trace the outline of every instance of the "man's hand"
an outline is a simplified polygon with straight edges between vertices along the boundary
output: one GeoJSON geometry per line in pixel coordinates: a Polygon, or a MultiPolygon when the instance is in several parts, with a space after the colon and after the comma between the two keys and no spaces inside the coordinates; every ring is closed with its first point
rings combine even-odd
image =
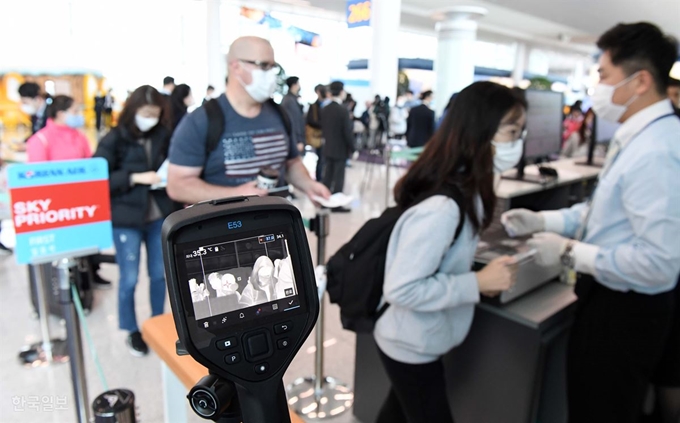
{"type": "Polygon", "coordinates": [[[514,209],[501,214],[501,222],[509,236],[512,237],[528,235],[545,230],[545,224],[543,216],[539,213],[524,209],[514,209]]]}
{"type": "Polygon", "coordinates": [[[321,197],[325,199],[330,199],[331,193],[327,187],[321,183],[314,181],[310,181],[306,190],[305,189],[305,194],[308,196],[315,206],[319,207],[320,206],[313,198],[316,196],[321,197]]]}
{"type": "Polygon", "coordinates": [[[561,257],[565,250],[569,239],[557,234],[549,232],[542,232],[534,235],[531,239],[527,241],[527,245],[536,250],[537,252],[535,256],[536,263],[545,267],[553,266],[561,262],[561,257]]]}
{"type": "Polygon", "coordinates": [[[261,196],[268,196],[268,191],[257,186],[257,180],[248,182],[239,186],[235,188],[235,192],[236,196],[250,196],[254,195],[261,196]]]}

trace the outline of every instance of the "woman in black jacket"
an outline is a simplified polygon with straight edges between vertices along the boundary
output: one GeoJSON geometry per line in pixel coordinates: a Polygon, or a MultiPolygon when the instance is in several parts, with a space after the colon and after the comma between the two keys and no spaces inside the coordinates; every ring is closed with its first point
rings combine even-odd
{"type": "Polygon", "coordinates": [[[172,129],[174,130],[187,112],[189,107],[193,105],[194,101],[191,89],[187,84],[181,84],[176,86],[170,95],[170,99],[172,115],[172,129]]]}
{"type": "Polygon", "coordinates": [[[148,347],[142,339],[137,323],[135,312],[134,294],[138,280],[141,242],[146,245],[148,271],[150,280],[150,297],[152,316],[162,314],[165,300],[165,284],[161,240],[162,220],[179,207],[166,194],[163,179],[157,172],[167,158],[171,128],[170,114],[166,99],[153,87],[146,85],[135,90],[128,99],[120,117],[118,126],[114,128],[101,140],[94,156],[105,158],[109,165],[112,220],[117,263],[120,269],[119,296],[119,327],[129,332],[127,345],[133,355],[142,356],[148,354],[148,347]]]}

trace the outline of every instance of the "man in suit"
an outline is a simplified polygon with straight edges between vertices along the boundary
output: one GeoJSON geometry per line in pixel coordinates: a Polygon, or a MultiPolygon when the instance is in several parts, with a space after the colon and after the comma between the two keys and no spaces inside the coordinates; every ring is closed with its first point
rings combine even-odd
{"type": "Polygon", "coordinates": [[[282,99],[281,105],[285,111],[286,111],[291,122],[292,135],[300,153],[304,151],[305,139],[305,122],[301,106],[298,101],[300,89],[299,77],[292,76],[287,79],[286,83],[288,87],[288,92],[282,99]]]}
{"type": "Polygon", "coordinates": [[[343,192],[346,162],[353,151],[353,128],[348,111],[342,104],[345,97],[344,84],[338,80],[330,84],[330,90],[333,101],[321,110],[321,126],[325,143],[323,151],[326,164],[322,182],[334,193],[343,192]]]}
{"type": "Polygon", "coordinates": [[[41,129],[45,127],[47,119],[46,109],[51,100],[48,96],[42,95],[39,85],[33,82],[27,82],[20,85],[18,90],[20,97],[22,111],[31,117],[32,130],[32,134],[34,134],[41,129]]]}
{"type": "Polygon", "coordinates": [[[421,94],[421,104],[411,109],[407,121],[407,143],[409,147],[422,147],[431,138],[434,133],[435,125],[435,113],[430,107],[433,96],[433,92],[428,90],[421,94]]]}

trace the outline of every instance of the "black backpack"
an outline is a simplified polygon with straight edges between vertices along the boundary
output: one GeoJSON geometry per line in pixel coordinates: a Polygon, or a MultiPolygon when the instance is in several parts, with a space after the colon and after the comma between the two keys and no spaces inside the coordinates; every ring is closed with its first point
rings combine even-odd
{"type": "MultiPolygon", "coordinates": [[[[217,99],[211,99],[201,106],[204,107],[208,118],[208,128],[206,140],[206,151],[208,155],[216,148],[220,141],[225,129],[225,121],[223,111],[217,99]]],[[[272,99],[268,99],[267,103],[271,104],[280,115],[287,134],[292,140],[292,127],[290,119],[282,107],[272,99]]]]}
{"type": "MultiPolygon", "coordinates": [[[[326,266],[327,274],[327,291],[331,302],[340,305],[341,320],[344,328],[359,333],[372,331],[378,318],[387,310],[389,304],[385,303],[378,311],[377,309],[383,294],[387,248],[392,231],[398,220],[405,211],[397,207],[392,207],[385,210],[381,216],[370,220],[363,225],[350,241],[340,248],[338,252],[330,258],[326,266]]],[[[448,187],[422,195],[410,206],[412,207],[434,195],[445,195],[455,201],[461,212],[461,219],[456,229],[452,244],[456,241],[462,230],[465,219],[462,193],[458,187],[448,187]]]]}

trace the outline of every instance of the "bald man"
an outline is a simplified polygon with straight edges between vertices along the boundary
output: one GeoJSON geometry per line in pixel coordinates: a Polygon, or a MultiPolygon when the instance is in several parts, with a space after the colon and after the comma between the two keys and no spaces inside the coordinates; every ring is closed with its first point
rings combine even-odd
{"type": "Polygon", "coordinates": [[[167,192],[173,200],[190,204],[211,199],[250,195],[267,195],[267,191],[257,187],[257,174],[264,168],[278,169],[281,185],[286,181],[310,197],[319,196],[327,199],[331,194],[325,186],[313,180],[302,163],[296,145],[287,132],[284,111],[270,99],[276,88],[280,68],[276,63],[272,46],[268,41],[257,37],[242,37],[233,42],[228,55],[228,78],[225,93],[216,99],[224,118],[224,128],[218,144],[211,152],[208,143],[208,104],[202,106],[183,119],[173,135],[170,144],[167,192]]]}

